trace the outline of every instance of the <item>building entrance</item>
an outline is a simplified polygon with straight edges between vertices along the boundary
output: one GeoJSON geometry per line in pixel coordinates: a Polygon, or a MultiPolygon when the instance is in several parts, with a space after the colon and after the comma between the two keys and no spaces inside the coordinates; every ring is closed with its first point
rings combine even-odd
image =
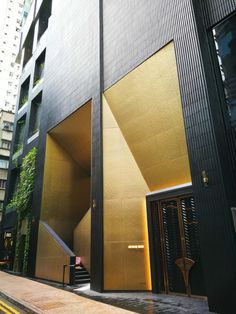
{"type": "MultiPolygon", "coordinates": [[[[156,286],[154,282],[153,287],[158,286],[156,290],[159,292],[170,293],[177,293],[186,294],[189,296],[195,295],[204,296],[205,292],[204,281],[201,263],[199,236],[199,228],[198,213],[192,193],[186,195],[154,200],[150,202],[149,206],[152,212],[152,236],[149,231],[149,237],[153,237],[150,247],[151,251],[152,261],[156,265],[152,265],[152,280],[158,282],[156,286]]],[[[150,224],[150,214],[149,216],[149,226],[150,224]]]]}

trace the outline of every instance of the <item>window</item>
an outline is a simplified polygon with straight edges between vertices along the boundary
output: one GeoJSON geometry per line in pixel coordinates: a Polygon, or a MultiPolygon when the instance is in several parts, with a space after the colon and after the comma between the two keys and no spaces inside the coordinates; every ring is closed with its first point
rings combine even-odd
{"type": "Polygon", "coordinates": [[[9,163],[9,161],[4,159],[0,159],[0,168],[4,169],[8,169],[9,163]]]}
{"type": "Polygon", "coordinates": [[[32,55],[33,43],[34,31],[34,27],[32,26],[29,32],[25,41],[24,48],[25,50],[23,62],[23,68],[26,64],[30,59],[32,55]]]}
{"type": "Polygon", "coordinates": [[[7,121],[3,121],[3,130],[6,131],[13,131],[14,124],[11,122],[7,121]]]}
{"type": "Polygon", "coordinates": [[[236,14],[235,14],[218,25],[213,29],[213,33],[218,59],[221,75],[224,87],[227,111],[230,118],[231,124],[236,127],[236,59],[235,55],[236,49],[236,14]]]}
{"type": "Polygon", "coordinates": [[[21,86],[20,95],[19,105],[19,109],[26,103],[28,102],[29,84],[30,84],[30,75],[24,82],[21,86]]]}
{"type": "Polygon", "coordinates": [[[215,59],[216,63],[214,64],[218,65],[218,77],[219,89],[221,92],[221,103],[223,115],[225,121],[227,138],[228,138],[229,148],[230,153],[233,167],[236,171],[236,12],[214,27],[212,31],[215,44],[216,57],[215,59]]]}
{"type": "Polygon", "coordinates": [[[15,153],[22,150],[23,146],[24,139],[25,133],[26,115],[24,115],[21,119],[17,121],[16,128],[16,134],[15,138],[14,153],[15,153]]]}
{"type": "Polygon", "coordinates": [[[5,189],[6,188],[6,184],[7,180],[0,179],[0,189],[5,189]]]}
{"type": "Polygon", "coordinates": [[[41,107],[42,97],[42,93],[40,93],[32,102],[31,106],[30,119],[29,133],[29,137],[30,137],[36,133],[38,130],[39,132],[40,123],[41,107]]]}
{"type": "Polygon", "coordinates": [[[10,150],[11,144],[11,142],[6,140],[2,140],[1,143],[1,148],[5,149],[10,150]]]}
{"type": "Polygon", "coordinates": [[[44,73],[45,56],[45,49],[43,52],[36,61],[35,67],[34,78],[34,85],[35,87],[38,83],[39,84],[43,77],[44,73]]]}
{"type": "Polygon", "coordinates": [[[46,30],[48,26],[48,20],[51,15],[52,0],[48,0],[50,1],[44,1],[41,7],[39,14],[39,22],[38,37],[38,41],[39,41],[41,37],[44,33],[46,30]]]}

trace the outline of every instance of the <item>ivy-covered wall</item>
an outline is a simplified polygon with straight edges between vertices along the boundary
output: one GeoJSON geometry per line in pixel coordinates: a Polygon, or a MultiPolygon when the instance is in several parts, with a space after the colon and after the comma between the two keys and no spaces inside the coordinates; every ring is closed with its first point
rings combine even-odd
{"type": "Polygon", "coordinates": [[[29,245],[31,226],[32,221],[31,212],[32,196],[34,188],[35,175],[36,163],[37,150],[35,147],[23,158],[22,165],[20,171],[20,178],[15,191],[12,198],[7,207],[10,208],[14,207],[17,212],[17,228],[16,232],[15,255],[13,269],[14,271],[19,272],[26,274],[27,272],[29,249],[29,245]],[[21,260],[20,256],[23,256],[23,265],[21,260]]]}

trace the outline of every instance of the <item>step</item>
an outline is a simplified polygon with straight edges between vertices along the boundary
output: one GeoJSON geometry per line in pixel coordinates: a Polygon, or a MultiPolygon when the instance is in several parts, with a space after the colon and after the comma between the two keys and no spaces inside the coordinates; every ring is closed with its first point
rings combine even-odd
{"type": "Polygon", "coordinates": [[[75,270],[75,273],[89,273],[85,270],[81,271],[75,270]]]}
{"type": "Polygon", "coordinates": [[[90,275],[88,274],[82,274],[84,275],[79,274],[75,274],[75,278],[90,278],[90,275]]]}
{"type": "Polygon", "coordinates": [[[75,285],[87,283],[90,283],[90,279],[78,279],[80,280],[75,280],[75,285]]]}

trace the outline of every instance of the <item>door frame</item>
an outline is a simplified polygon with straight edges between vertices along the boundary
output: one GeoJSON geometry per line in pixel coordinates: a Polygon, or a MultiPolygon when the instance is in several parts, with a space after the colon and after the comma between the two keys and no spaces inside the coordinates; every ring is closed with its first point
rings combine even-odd
{"type": "Polygon", "coordinates": [[[149,245],[150,263],[151,272],[152,290],[153,293],[160,293],[165,291],[165,287],[164,282],[166,279],[164,274],[163,265],[163,256],[162,252],[161,239],[159,238],[160,230],[160,222],[157,203],[161,200],[179,197],[190,194],[193,194],[192,183],[187,185],[178,187],[164,190],[157,191],[146,195],[147,212],[148,232],[149,245]],[[153,203],[156,202],[156,205],[153,203]]]}

